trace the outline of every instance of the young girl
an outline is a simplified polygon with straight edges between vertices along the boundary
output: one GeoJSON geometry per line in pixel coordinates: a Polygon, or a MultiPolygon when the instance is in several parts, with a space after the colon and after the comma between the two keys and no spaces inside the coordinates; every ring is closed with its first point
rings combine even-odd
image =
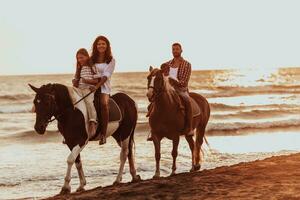
{"type": "MultiPolygon", "coordinates": [[[[95,68],[92,66],[89,55],[86,49],[82,48],[77,51],[76,55],[77,65],[76,70],[75,77],[73,80],[73,86],[79,88],[82,97],[89,93],[97,82],[97,80],[93,80],[93,76],[95,73],[95,68]]],[[[97,115],[96,110],[94,106],[93,99],[94,101],[94,94],[92,93],[84,99],[85,104],[87,109],[89,121],[89,131],[91,135],[95,134],[97,127],[97,115]]]]}

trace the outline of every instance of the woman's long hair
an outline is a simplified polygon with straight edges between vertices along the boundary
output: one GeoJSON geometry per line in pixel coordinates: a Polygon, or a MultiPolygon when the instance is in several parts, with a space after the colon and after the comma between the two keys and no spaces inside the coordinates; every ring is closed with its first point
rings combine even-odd
{"type": "Polygon", "coordinates": [[[89,55],[88,51],[84,48],[81,48],[77,51],[76,56],[76,63],[77,67],[82,67],[80,63],[78,62],[77,58],[78,54],[80,54],[84,56],[87,56],[89,58],[87,63],[88,64],[86,65],[90,67],[93,74],[95,74],[95,72],[92,66],[93,66],[93,64],[89,55]]]}
{"type": "Polygon", "coordinates": [[[99,54],[97,47],[97,44],[99,40],[101,40],[105,41],[106,45],[107,45],[107,49],[106,49],[104,58],[104,62],[108,64],[109,63],[110,63],[113,57],[112,55],[110,43],[108,39],[104,36],[98,36],[95,40],[93,44],[92,50],[91,61],[93,64],[97,63],[97,61],[99,54]]]}

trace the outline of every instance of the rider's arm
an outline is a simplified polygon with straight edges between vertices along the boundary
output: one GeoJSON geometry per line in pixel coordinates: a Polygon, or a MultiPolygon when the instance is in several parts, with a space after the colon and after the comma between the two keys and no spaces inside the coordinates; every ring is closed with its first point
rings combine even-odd
{"type": "Polygon", "coordinates": [[[97,81],[98,86],[99,85],[103,85],[106,82],[108,78],[110,78],[113,72],[114,72],[115,66],[115,59],[113,58],[109,64],[108,64],[104,70],[103,74],[102,75],[98,73],[97,74],[93,76],[95,81],[95,77],[97,81]],[[101,78],[99,81],[98,78],[101,78]]]}
{"type": "Polygon", "coordinates": [[[83,79],[83,82],[89,84],[96,85],[99,81],[99,79],[83,79]]]}

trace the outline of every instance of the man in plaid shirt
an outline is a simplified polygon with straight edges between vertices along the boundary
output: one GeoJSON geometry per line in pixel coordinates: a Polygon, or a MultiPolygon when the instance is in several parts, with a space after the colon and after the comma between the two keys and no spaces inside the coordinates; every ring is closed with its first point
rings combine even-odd
{"type": "Polygon", "coordinates": [[[182,132],[187,135],[192,134],[192,110],[189,93],[188,92],[188,84],[191,74],[191,64],[187,61],[181,56],[182,52],[182,48],[181,44],[177,43],[172,44],[172,49],[173,59],[161,65],[161,68],[164,73],[165,76],[169,76],[169,81],[171,85],[175,88],[178,93],[182,98],[184,100],[185,108],[186,119],[185,120],[185,128],[182,132]]]}
{"type": "MultiPolygon", "coordinates": [[[[193,135],[192,128],[192,108],[188,91],[188,84],[191,74],[191,64],[187,61],[181,56],[182,52],[182,48],[181,44],[177,43],[172,44],[172,49],[173,59],[161,65],[161,69],[163,72],[165,76],[169,76],[169,81],[170,83],[175,89],[182,98],[184,102],[185,106],[185,115],[186,113],[185,122],[185,127],[183,131],[184,135],[193,135]]],[[[148,108],[149,110],[147,116],[148,117],[150,113],[151,109],[151,103],[148,108]]],[[[151,134],[148,140],[151,141],[152,139],[151,134]]]]}

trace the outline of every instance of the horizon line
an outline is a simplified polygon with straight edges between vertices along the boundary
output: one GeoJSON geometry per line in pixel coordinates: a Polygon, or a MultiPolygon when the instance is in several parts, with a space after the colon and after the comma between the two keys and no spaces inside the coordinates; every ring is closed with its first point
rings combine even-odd
{"type": "MultiPolygon", "coordinates": [[[[241,70],[258,69],[262,67],[258,66],[255,66],[253,67],[247,67],[243,68],[233,67],[230,68],[226,67],[219,67],[211,68],[213,67],[208,68],[204,68],[206,67],[200,69],[198,68],[191,71],[211,71],[226,70],[230,71],[231,70],[241,70]]],[[[70,75],[74,73],[68,72],[49,73],[42,73],[36,72],[38,73],[34,73],[12,74],[0,74],[0,77],[7,76],[36,76],[57,75],[70,75]]],[[[270,66],[264,68],[273,69],[285,69],[300,68],[300,66],[283,66],[281,67],[270,66]]],[[[113,73],[144,73],[149,71],[147,70],[139,71],[116,71],[113,73]]]]}

